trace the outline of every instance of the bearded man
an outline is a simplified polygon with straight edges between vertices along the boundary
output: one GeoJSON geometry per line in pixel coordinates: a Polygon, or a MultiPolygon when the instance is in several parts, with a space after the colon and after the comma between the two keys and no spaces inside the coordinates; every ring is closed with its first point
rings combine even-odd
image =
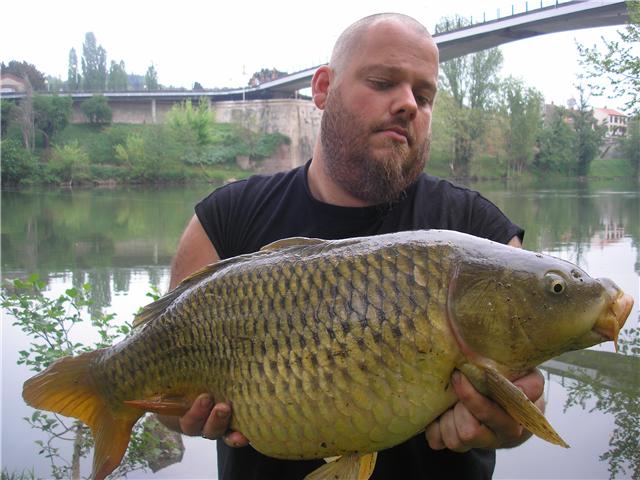
{"type": "MultiPolygon", "coordinates": [[[[221,259],[252,252],[276,240],[296,236],[336,239],[420,229],[451,229],[519,247],[524,232],[481,194],[423,173],[429,154],[432,112],[438,80],[438,49],[424,26],[412,18],[398,14],[381,14],[363,18],[345,30],[335,45],[329,65],[319,67],[312,80],[313,103],[323,111],[320,135],[311,158],[304,166],[269,176],[256,176],[221,187],[197,204],[194,215],[182,236],[172,268],[171,287],[196,270],[221,259]]],[[[379,453],[372,478],[491,478],[495,462],[494,449],[519,445],[530,435],[494,402],[478,393],[461,373],[454,373],[451,380],[459,401],[418,435],[400,445],[379,453]]],[[[253,449],[242,433],[228,430],[232,407],[203,393],[183,417],[161,417],[166,424],[185,434],[223,440],[218,443],[218,471],[220,479],[300,479],[323,464],[323,460],[286,461],[267,457],[253,449]]],[[[537,370],[513,382],[542,408],[543,377],[537,370]]]]}

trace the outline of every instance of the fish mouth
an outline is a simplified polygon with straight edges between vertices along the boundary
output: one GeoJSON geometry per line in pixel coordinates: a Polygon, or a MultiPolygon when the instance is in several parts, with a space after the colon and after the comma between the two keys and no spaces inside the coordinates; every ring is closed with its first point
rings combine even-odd
{"type": "Polygon", "coordinates": [[[630,295],[619,292],[618,296],[611,304],[607,312],[600,316],[593,327],[593,331],[600,335],[606,340],[613,340],[616,353],[618,350],[618,336],[628,317],[634,304],[634,300],[630,295]]]}

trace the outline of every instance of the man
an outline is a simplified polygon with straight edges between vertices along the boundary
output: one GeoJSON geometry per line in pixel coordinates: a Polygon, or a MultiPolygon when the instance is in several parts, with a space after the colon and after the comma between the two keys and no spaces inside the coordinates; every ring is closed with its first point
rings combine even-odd
{"type": "MultiPolygon", "coordinates": [[[[333,239],[421,228],[442,228],[462,231],[519,247],[523,231],[511,222],[492,204],[479,194],[422,173],[429,153],[432,111],[438,80],[438,49],[425,28],[414,19],[398,14],[381,14],[362,19],[348,28],[338,39],[328,66],[319,67],[312,80],[313,102],[323,113],[320,135],[311,161],[303,167],[270,176],[257,176],[221,187],[197,205],[195,214],[183,234],[172,269],[171,288],[195,270],[224,258],[251,252],[275,240],[295,235],[333,239]]],[[[530,435],[491,400],[479,394],[462,374],[455,373],[451,379],[460,401],[426,428],[427,432],[379,454],[373,478],[490,478],[494,469],[495,448],[516,446],[530,435]]],[[[164,418],[165,423],[186,434],[225,440],[217,443],[220,478],[301,478],[321,465],[324,461],[283,461],[266,457],[251,448],[241,432],[227,431],[232,406],[217,402],[208,395],[201,395],[183,418],[164,418]]],[[[514,382],[542,407],[543,377],[536,371],[514,382]]]]}

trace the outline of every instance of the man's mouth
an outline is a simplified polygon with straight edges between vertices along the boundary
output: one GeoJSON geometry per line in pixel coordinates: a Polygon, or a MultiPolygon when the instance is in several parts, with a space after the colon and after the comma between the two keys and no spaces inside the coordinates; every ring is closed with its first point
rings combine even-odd
{"type": "Polygon", "coordinates": [[[401,127],[395,126],[381,129],[380,128],[379,132],[392,139],[396,141],[403,142],[410,144],[411,140],[410,136],[407,130],[401,127]]]}

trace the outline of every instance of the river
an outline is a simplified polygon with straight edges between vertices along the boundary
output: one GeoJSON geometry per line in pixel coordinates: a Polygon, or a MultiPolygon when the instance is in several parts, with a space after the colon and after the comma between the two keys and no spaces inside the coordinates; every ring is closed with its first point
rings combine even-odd
{"type": "MultiPolygon", "coordinates": [[[[128,319],[145,303],[152,284],[162,291],[167,289],[170,261],[182,231],[193,212],[193,204],[213,187],[178,187],[2,191],[1,259],[3,280],[38,273],[46,283],[47,295],[56,296],[72,285],[91,284],[94,306],[128,319]]],[[[578,359],[566,358],[542,369],[546,376],[547,417],[571,447],[569,451],[534,438],[517,449],[499,451],[495,479],[592,479],[609,478],[612,467],[616,478],[631,478],[640,474],[638,419],[640,415],[640,358],[614,354],[611,344],[591,348],[589,367],[578,368],[578,359]]],[[[621,180],[596,182],[566,181],[541,185],[482,183],[471,185],[503,209],[510,218],[526,229],[525,248],[545,252],[575,262],[592,275],[609,277],[635,298],[635,306],[625,329],[638,328],[640,217],[640,190],[636,181],[621,180]]],[[[33,472],[37,477],[50,477],[48,460],[41,455],[35,441],[45,439],[45,433],[30,428],[24,418],[34,412],[22,402],[20,394],[23,381],[31,375],[26,366],[16,364],[18,351],[28,347],[29,339],[13,324],[11,315],[2,312],[2,469],[9,473],[33,472]]],[[[215,445],[200,438],[186,438],[184,460],[156,473],[136,471],[128,478],[216,478],[215,445]]],[[[87,460],[82,465],[85,476],[90,468],[87,460]]]]}

